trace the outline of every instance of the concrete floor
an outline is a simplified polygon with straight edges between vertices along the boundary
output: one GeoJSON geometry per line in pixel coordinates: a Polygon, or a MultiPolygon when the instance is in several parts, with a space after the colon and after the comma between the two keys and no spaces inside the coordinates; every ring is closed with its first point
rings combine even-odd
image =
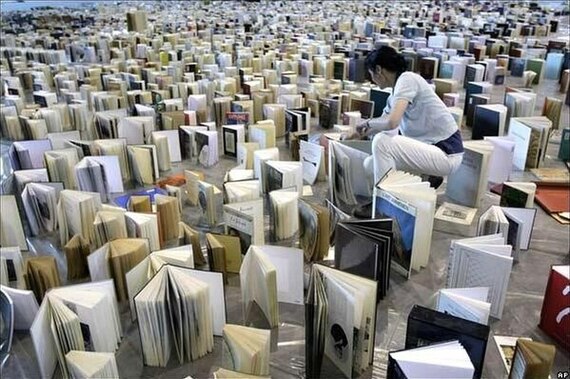
{"type": "MultiPolygon", "coordinates": [[[[509,284],[504,313],[501,320],[491,319],[490,324],[491,329],[483,373],[484,378],[503,378],[507,376],[498,351],[493,340],[493,335],[525,336],[537,341],[555,343],[537,327],[544,293],[551,264],[569,264],[569,226],[559,224],[536,205],[538,211],[529,251],[521,253],[520,262],[514,265],[509,284]]],[[[368,378],[386,378],[387,352],[404,348],[407,315],[414,304],[431,306],[434,293],[444,287],[450,240],[462,237],[444,232],[434,231],[430,261],[427,267],[415,273],[407,280],[392,271],[390,290],[387,296],[378,307],[374,365],[361,377],[368,378]]],[[[172,358],[167,368],[144,367],[137,324],[131,322],[127,303],[122,303],[121,308],[124,337],[116,355],[120,375],[124,378],[148,377],[169,378],[182,378],[189,375],[195,378],[210,378],[222,361],[222,349],[221,338],[215,338],[214,352],[194,362],[182,365],[172,358]]],[[[304,377],[304,307],[280,303],[280,325],[278,333],[278,349],[271,354],[271,376],[275,378],[304,377]]],[[[39,378],[39,372],[31,339],[28,333],[16,333],[12,348],[12,353],[1,372],[3,378],[39,378]]],[[[65,262],[57,236],[28,239],[32,248],[26,255],[51,255],[56,256],[63,284],[66,275],[65,262]]],[[[204,170],[207,181],[221,187],[224,173],[236,165],[235,160],[222,157],[215,167],[207,169],[200,168],[195,162],[188,161],[173,165],[172,174],[187,169],[204,170]]],[[[239,324],[243,322],[239,278],[233,275],[225,289],[227,322],[239,324]]],[[[538,93],[536,115],[540,114],[545,96],[564,97],[557,91],[558,83],[554,81],[545,81],[534,89],[538,93]]],[[[552,370],[553,379],[558,371],[570,368],[570,354],[557,347],[556,361],[552,370]]],[[[563,163],[555,159],[559,148],[553,139],[549,146],[545,167],[564,167],[563,163]]],[[[185,206],[183,219],[191,225],[196,224],[199,212],[197,208],[185,206]]],[[[321,199],[328,194],[326,182],[318,182],[313,187],[314,197],[321,199]]],[[[498,204],[498,196],[487,193],[479,210],[480,214],[492,204],[498,204]]],[[[512,180],[534,180],[534,175],[527,172],[513,172],[512,180]]],[[[504,89],[497,85],[492,95],[492,103],[502,102],[504,89]]],[[[278,143],[283,161],[290,159],[290,153],[281,139],[278,143]]],[[[564,105],[561,126],[569,126],[569,107],[564,105]]],[[[520,86],[521,78],[507,78],[506,85],[520,86]]],[[[341,377],[339,372],[325,370],[325,377],[341,377]]],[[[438,205],[444,201],[444,186],[439,188],[438,205]]],[[[461,131],[466,139],[470,138],[470,130],[465,129],[461,131]]]]}

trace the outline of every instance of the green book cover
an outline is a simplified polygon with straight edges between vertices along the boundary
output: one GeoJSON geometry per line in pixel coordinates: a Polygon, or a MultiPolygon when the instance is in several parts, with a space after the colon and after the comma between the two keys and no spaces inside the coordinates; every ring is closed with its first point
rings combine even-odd
{"type": "Polygon", "coordinates": [[[539,84],[541,77],[541,72],[544,64],[544,60],[540,59],[530,59],[528,60],[527,61],[527,65],[526,70],[529,70],[534,72],[537,74],[533,82],[534,85],[539,84]]]}
{"type": "Polygon", "coordinates": [[[570,161],[570,128],[565,128],[562,132],[562,138],[561,136],[560,146],[558,154],[558,158],[562,160],[563,161],[570,161]]]}

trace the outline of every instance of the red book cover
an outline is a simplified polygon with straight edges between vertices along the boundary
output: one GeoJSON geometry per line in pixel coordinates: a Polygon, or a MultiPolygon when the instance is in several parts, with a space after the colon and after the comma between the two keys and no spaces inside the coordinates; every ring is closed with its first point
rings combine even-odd
{"type": "Polygon", "coordinates": [[[558,342],[565,350],[570,351],[570,266],[566,265],[557,265],[552,267],[544,297],[539,326],[542,330],[558,342]]]}

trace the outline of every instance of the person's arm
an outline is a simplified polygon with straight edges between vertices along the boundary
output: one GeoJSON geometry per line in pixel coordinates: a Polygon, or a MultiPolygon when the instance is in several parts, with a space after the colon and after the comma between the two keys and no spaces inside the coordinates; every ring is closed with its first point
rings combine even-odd
{"type": "Polygon", "coordinates": [[[395,102],[390,114],[384,115],[381,117],[368,120],[358,125],[357,130],[363,135],[369,135],[378,133],[378,132],[390,130],[397,128],[399,126],[402,119],[405,111],[409,103],[407,99],[399,99],[395,101],[395,102]]]}

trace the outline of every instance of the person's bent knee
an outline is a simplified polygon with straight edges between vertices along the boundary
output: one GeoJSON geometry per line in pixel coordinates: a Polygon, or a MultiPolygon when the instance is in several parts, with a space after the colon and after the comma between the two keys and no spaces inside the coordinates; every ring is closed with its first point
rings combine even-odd
{"type": "Polygon", "coordinates": [[[372,141],[372,146],[373,150],[378,149],[381,151],[385,151],[386,149],[390,144],[391,138],[392,140],[392,135],[389,134],[384,132],[380,132],[375,135],[372,141]]]}

